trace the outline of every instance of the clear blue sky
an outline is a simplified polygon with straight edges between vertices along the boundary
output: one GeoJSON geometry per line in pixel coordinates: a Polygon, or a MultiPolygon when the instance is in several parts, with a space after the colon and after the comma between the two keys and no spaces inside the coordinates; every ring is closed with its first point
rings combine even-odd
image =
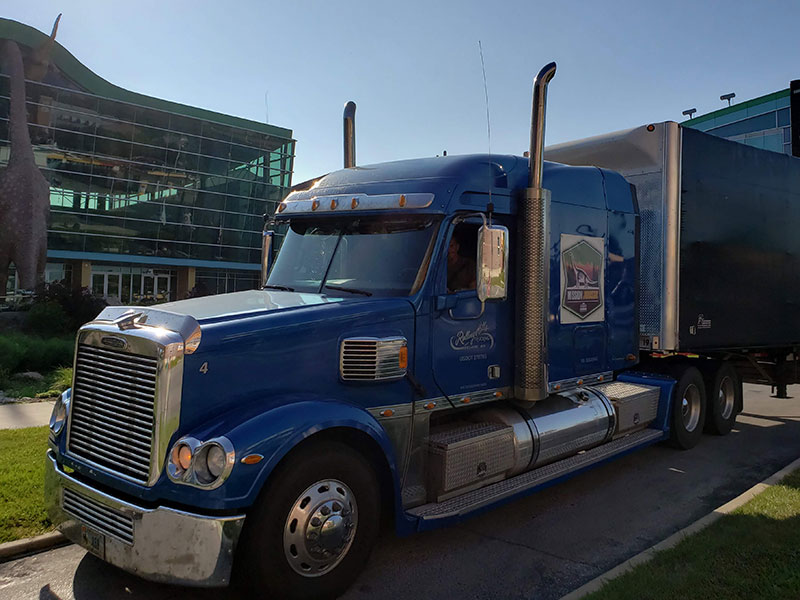
{"type": "Polygon", "coordinates": [[[683,120],[681,110],[696,106],[699,115],[725,106],[719,94],[735,91],[738,102],[788,87],[789,80],[800,78],[800,47],[797,36],[799,1],[574,1],[570,2],[439,0],[369,1],[240,0],[231,2],[173,0],[125,2],[106,0],[5,0],[0,14],[49,32],[56,14],[63,12],[57,40],[93,71],[115,84],[134,91],[260,121],[266,118],[265,95],[268,91],[269,122],[292,129],[298,141],[294,183],[342,167],[341,112],[347,99],[357,101],[357,161],[361,164],[412,157],[487,151],[486,114],[478,42],[483,44],[489,95],[493,152],[521,154],[528,146],[531,80],[545,62],[556,60],[559,69],[550,89],[546,143],[552,144],[660,120],[683,120]]]}

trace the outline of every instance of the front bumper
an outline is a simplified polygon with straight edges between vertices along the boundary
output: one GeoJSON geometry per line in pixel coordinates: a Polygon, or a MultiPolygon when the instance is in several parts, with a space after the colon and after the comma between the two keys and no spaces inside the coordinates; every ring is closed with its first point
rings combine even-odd
{"type": "Polygon", "coordinates": [[[66,537],[112,564],[146,579],[161,582],[197,586],[223,586],[229,584],[235,548],[245,520],[245,515],[226,517],[209,517],[164,507],[147,509],[122,501],[88,486],[61,470],[51,449],[47,454],[45,480],[45,499],[50,519],[66,537]]]}

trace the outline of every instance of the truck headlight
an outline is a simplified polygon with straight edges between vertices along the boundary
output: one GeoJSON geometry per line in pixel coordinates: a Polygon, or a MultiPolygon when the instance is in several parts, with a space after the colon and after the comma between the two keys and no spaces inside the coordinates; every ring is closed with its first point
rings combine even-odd
{"type": "Polygon", "coordinates": [[[62,431],[67,418],[71,401],[71,389],[68,389],[57,399],[53,407],[49,423],[49,427],[51,432],[54,436],[58,436],[62,431]]]}
{"type": "Polygon", "coordinates": [[[227,461],[227,453],[218,440],[205,443],[198,449],[196,457],[193,463],[194,474],[198,482],[204,485],[210,485],[216,482],[225,472],[227,461]]]}
{"type": "Polygon", "coordinates": [[[167,466],[168,475],[172,481],[205,489],[214,489],[223,483],[229,475],[235,463],[235,453],[231,443],[226,437],[218,437],[206,442],[201,442],[193,438],[184,438],[180,440],[173,446],[167,466]]]}
{"type": "Polygon", "coordinates": [[[216,444],[209,447],[206,453],[206,463],[207,469],[211,475],[215,478],[219,477],[223,473],[226,462],[226,454],[222,447],[216,444]]]}

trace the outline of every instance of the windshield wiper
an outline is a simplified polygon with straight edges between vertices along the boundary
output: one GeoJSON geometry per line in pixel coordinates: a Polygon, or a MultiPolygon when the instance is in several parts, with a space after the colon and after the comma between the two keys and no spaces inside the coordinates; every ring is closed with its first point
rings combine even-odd
{"type": "Polygon", "coordinates": [[[292,292],[295,291],[294,288],[282,285],[270,284],[266,284],[261,288],[264,289],[268,289],[266,288],[284,291],[288,291],[292,292]]]}
{"type": "Polygon", "coordinates": [[[341,291],[357,294],[361,294],[367,296],[373,296],[372,292],[367,291],[358,289],[332,285],[326,284],[325,283],[324,288],[326,288],[341,291]]]}

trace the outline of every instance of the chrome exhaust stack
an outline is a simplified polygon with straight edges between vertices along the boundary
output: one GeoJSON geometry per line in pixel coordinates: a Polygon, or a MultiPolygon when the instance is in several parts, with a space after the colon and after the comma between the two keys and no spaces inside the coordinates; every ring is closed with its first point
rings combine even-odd
{"type": "Polygon", "coordinates": [[[534,80],[533,87],[529,160],[529,180],[524,202],[519,205],[518,224],[517,306],[516,310],[517,334],[515,342],[515,397],[520,400],[534,402],[548,398],[547,351],[546,329],[548,321],[549,281],[549,217],[550,191],[542,188],[545,121],[547,86],[556,73],[556,62],[551,62],[542,68],[534,80]]]}
{"type": "Polygon", "coordinates": [[[344,107],[343,120],[344,159],[344,168],[356,167],[355,144],[355,118],[356,104],[352,101],[348,101],[344,107]]]}
{"type": "Polygon", "coordinates": [[[272,263],[274,232],[270,229],[271,223],[268,214],[264,214],[265,225],[262,234],[261,275],[261,287],[266,285],[272,263]]]}

